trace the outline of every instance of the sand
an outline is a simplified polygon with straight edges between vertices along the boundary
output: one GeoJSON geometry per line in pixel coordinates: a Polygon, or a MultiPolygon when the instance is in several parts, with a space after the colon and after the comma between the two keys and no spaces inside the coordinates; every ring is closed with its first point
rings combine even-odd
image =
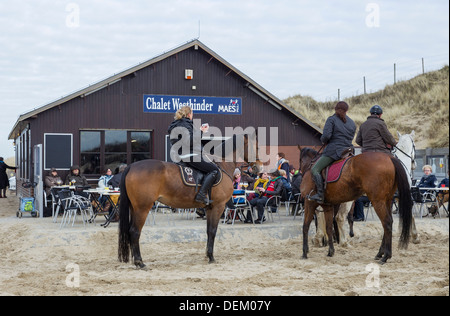
{"type": "Polygon", "coordinates": [[[182,214],[157,214],[155,226],[150,224],[144,227],[141,246],[143,258],[148,267],[147,271],[137,270],[133,265],[117,262],[117,224],[113,223],[106,229],[100,226],[101,219],[85,228],[79,220],[74,226],[61,229],[49,218],[31,218],[27,213],[21,220],[15,216],[18,206],[18,198],[12,195],[7,199],[0,199],[0,295],[200,295],[228,296],[289,295],[376,296],[381,295],[404,296],[449,296],[449,221],[447,217],[440,219],[425,218],[416,221],[421,238],[421,244],[410,244],[408,250],[397,250],[398,235],[395,229],[393,258],[381,267],[373,259],[380,245],[382,229],[378,219],[355,223],[355,235],[346,249],[336,244],[336,255],[332,258],[327,257],[327,248],[310,246],[309,260],[301,260],[301,219],[293,220],[282,215],[283,222],[267,223],[256,226],[239,223],[233,226],[220,223],[215,250],[216,264],[209,264],[205,256],[206,222],[199,219],[193,220],[182,214]]]}

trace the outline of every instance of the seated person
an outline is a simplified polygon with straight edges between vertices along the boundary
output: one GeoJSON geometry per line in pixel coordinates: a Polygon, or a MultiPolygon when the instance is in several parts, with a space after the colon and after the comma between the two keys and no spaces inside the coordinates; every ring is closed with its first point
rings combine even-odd
{"type": "Polygon", "coordinates": [[[120,184],[123,172],[124,172],[127,166],[126,164],[123,164],[119,166],[119,168],[118,173],[111,178],[107,183],[108,186],[112,186],[114,188],[120,187],[120,184]]]}
{"type": "Polygon", "coordinates": [[[439,187],[449,187],[449,171],[447,171],[447,177],[445,178],[440,182],[439,187]]]}
{"type": "Polygon", "coordinates": [[[66,185],[83,186],[87,186],[88,184],[87,179],[82,175],[81,174],[79,166],[75,165],[71,167],[70,172],[67,176],[65,181],[66,185]]]}
{"type": "Polygon", "coordinates": [[[257,175],[253,173],[253,170],[251,166],[249,166],[246,171],[243,171],[241,175],[241,181],[244,182],[248,183],[249,187],[252,187],[256,181],[257,179],[257,175]]]}
{"type": "Polygon", "coordinates": [[[106,169],[106,170],[105,174],[100,177],[98,183],[98,187],[99,189],[103,189],[108,186],[108,182],[113,178],[112,171],[110,168],[106,169]]]}
{"type": "Polygon", "coordinates": [[[260,193],[258,189],[259,187],[266,188],[268,184],[269,180],[269,177],[267,172],[262,172],[259,174],[259,178],[257,179],[256,180],[253,185],[253,190],[256,192],[249,195],[248,198],[249,201],[255,198],[255,197],[259,197],[260,193]]]}
{"type": "MultiPolygon", "coordinates": [[[[266,188],[257,186],[255,190],[259,191],[259,195],[250,201],[250,205],[257,208],[258,214],[258,218],[255,222],[255,224],[260,224],[265,220],[263,217],[264,212],[264,208],[269,198],[275,195],[281,195],[283,188],[283,186],[279,170],[275,170],[272,174],[274,177],[274,179],[269,181],[266,188]]],[[[252,212],[248,212],[246,222],[252,222],[252,212]]]]}
{"type": "MultiPolygon", "coordinates": [[[[424,165],[422,169],[424,173],[424,175],[421,179],[419,183],[418,182],[417,187],[422,188],[434,188],[436,187],[438,182],[436,176],[432,174],[432,167],[429,165],[424,165]]],[[[422,189],[421,192],[423,191],[422,189]]]]}
{"type": "Polygon", "coordinates": [[[45,178],[44,183],[45,181],[45,189],[47,196],[47,197],[51,196],[51,188],[55,186],[61,185],[63,183],[61,178],[58,174],[57,170],[54,168],[52,168],[49,173],[45,178]]]}
{"type": "MultiPolygon", "coordinates": [[[[113,177],[111,168],[107,168],[105,174],[100,177],[98,183],[98,189],[102,189],[102,190],[108,187],[108,183],[113,177]]],[[[107,212],[110,213],[111,205],[106,196],[102,195],[99,198],[99,202],[103,208],[103,212],[107,212]]]]}
{"type": "Polygon", "coordinates": [[[283,185],[282,197],[282,201],[287,201],[290,199],[292,199],[292,194],[291,196],[292,191],[292,187],[287,177],[286,171],[282,169],[279,170],[281,180],[283,185]]]}
{"type": "Polygon", "coordinates": [[[236,168],[233,174],[233,188],[239,190],[241,190],[241,185],[240,187],[241,179],[241,173],[239,168],[236,168]]]}
{"type": "Polygon", "coordinates": [[[302,180],[302,175],[300,171],[301,170],[296,170],[296,173],[293,175],[291,184],[292,190],[292,195],[294,195],[300,193],[300,187],[302,180]]]}

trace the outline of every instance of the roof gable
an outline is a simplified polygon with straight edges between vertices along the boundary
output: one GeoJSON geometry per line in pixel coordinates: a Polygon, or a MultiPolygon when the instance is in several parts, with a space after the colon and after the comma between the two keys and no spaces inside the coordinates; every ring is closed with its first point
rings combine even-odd
{"type": "Polygon", "coordinates": [[[14,135],[21,133],[21,123],[38,115],[43,112],[53,108],[78,97],[84,97],[108,87],[118,82],[127,76],[178,53],[192,47],[198,48],[199,47],[238,75],[246,81],[246,87],[248,88],[279,110],[285,109],[293,114],[308,125],[320,133],[322,133],[321,129],[266,90],[246,75],[237,69],[220,56],[197,39],[196,39],[155,57],[128,69],[73,93],[59,99],[41,107],[21,115],[15,124],[9,136],[9,139],[15,139],[14,135]]]}

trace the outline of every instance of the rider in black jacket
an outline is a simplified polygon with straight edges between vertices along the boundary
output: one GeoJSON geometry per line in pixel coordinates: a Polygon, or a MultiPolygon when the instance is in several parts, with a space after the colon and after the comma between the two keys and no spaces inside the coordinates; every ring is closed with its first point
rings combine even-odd
{"type": "Polygon", "coordinates": [[[193,120],[193,110],[188,106],[184,106],[178,110],[175,116],[175,120],[170,124],[168,131],[172,146],[171,151],[171,155],[172,161],[177,162],[182,161],[191,167],[199,170],[205,173],[202,184],[195,198],[195,201],[208,205],[212,202],[208,198],[207,193],[215,182],[219,174],[219,170],[217,166],[205,156],[202,154],[201,133],[207,131],[207,127],[204,126],[198,131],[194,129],[193,120]]]}

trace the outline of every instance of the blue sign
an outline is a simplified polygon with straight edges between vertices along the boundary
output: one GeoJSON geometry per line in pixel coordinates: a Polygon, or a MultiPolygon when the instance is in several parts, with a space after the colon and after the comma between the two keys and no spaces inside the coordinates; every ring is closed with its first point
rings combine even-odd
{"type": "Polygon", "coordinates": [[[183,106],[188,106],[192,108],[195,114],[219,114],[242,115],[242,98],[230,97],[212,97],[190,96],[177,96],[155,95],[144,95],[143,100],[143,107],[144,113],[174,113],[183,106]]]}

